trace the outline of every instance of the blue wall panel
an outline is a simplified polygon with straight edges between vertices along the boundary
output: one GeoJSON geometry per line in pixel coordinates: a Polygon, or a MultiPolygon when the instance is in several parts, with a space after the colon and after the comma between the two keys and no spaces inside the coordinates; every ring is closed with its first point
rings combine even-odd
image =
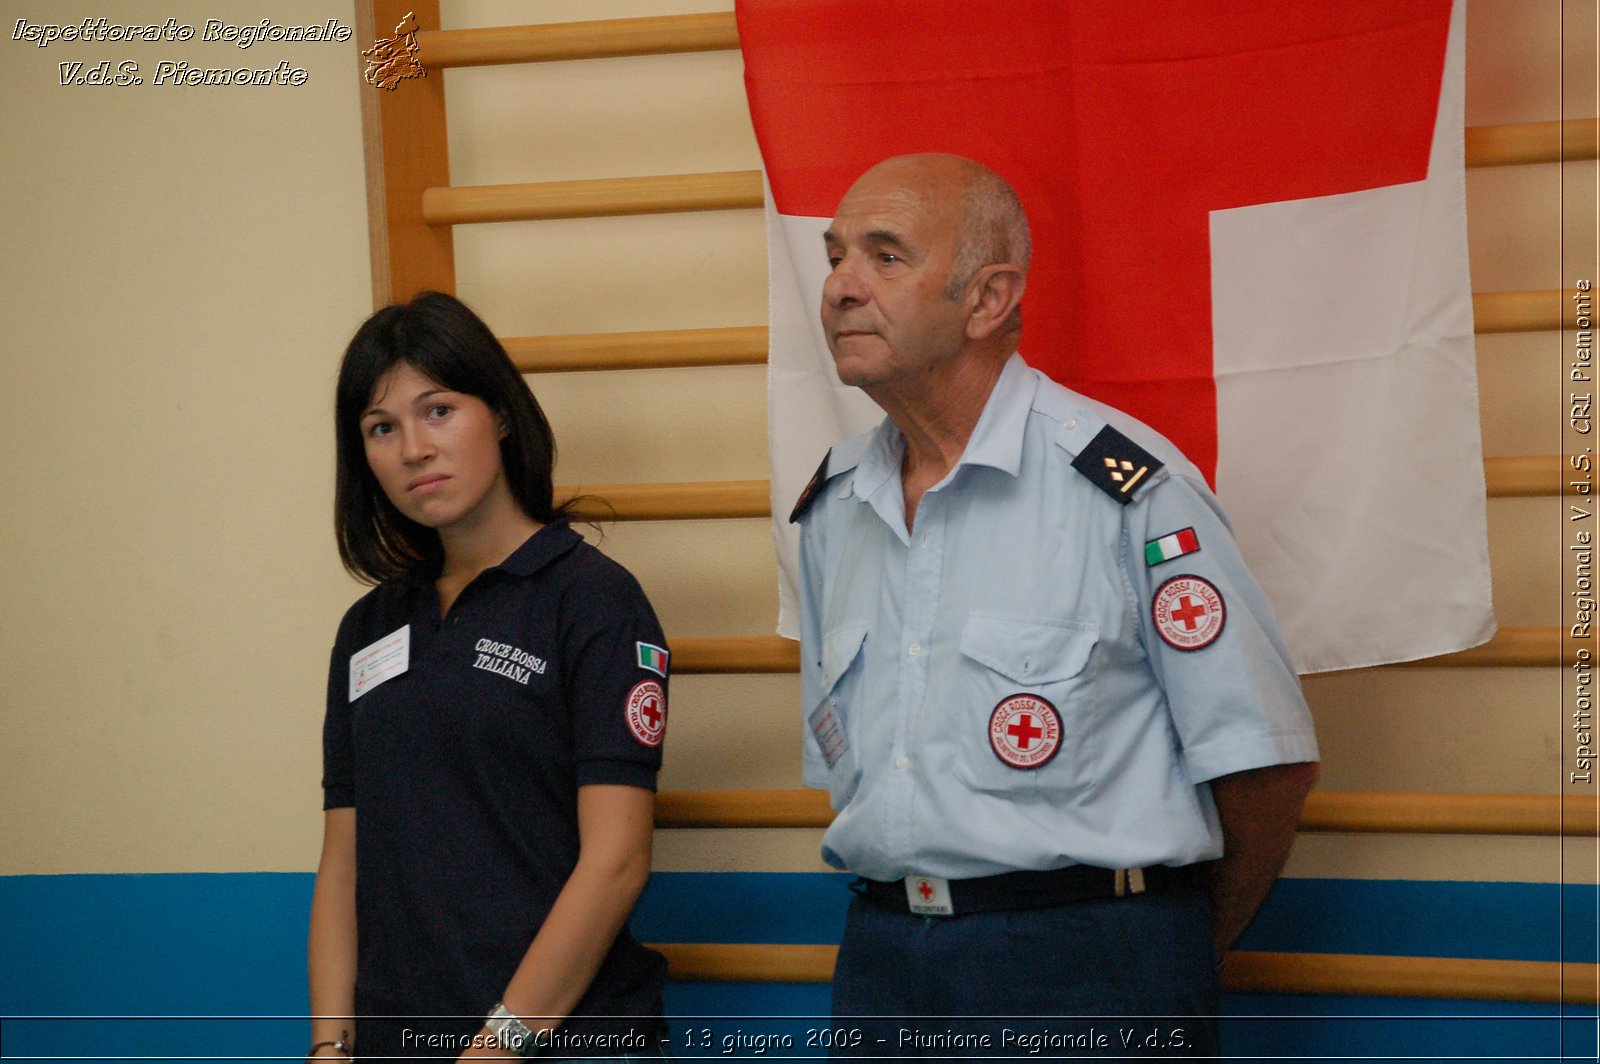
{"type": "MultiPolygon", "coordinates": [[[[0,876],[0,1008],[4,1056],[147,1057],[294,1056],[305,1048],[303,950],[312,879],[306,874],[0,876]],[[102,1018],[70,1021],[64,1017],[85,1013],[102,1018]]],[[[1241,947],[1251,949],[1596,962],[1595,890],[1542,884],[1288,880],[1281,882],[1241,947]]],[[[1573,1008],[1488,1002],[1249,995],[1228,998],[1224,1042],[1231,1055],[1263,1059],[1542,1058],[1594,1059],[1596,1023],[1573,1008]]],[[[666,873],[655,877],[635,916],[635,932],[646,941],[834,943],[842,927],[849,877],[828,874],[666,873]]],[[[711,1056],[800,1056],[806,1034],[827,1014],[828,988],[814,985],[680,984],[668,988],[679,1044],[706,1045],[711,1056]],[[786,1035],[797,1043],[794,1050],[759,1045],[786,1035]]]]}

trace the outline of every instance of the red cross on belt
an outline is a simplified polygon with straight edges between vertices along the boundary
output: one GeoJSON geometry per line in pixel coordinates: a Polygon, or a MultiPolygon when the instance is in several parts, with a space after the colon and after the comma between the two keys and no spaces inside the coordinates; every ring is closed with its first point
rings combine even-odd
{"type": "Polygon", "coordinates": [[[918,885],[917,889],[919,893],[925,901],[931,899],[934,893],[930,884],[925,880],[921,880],[918,885]]]}

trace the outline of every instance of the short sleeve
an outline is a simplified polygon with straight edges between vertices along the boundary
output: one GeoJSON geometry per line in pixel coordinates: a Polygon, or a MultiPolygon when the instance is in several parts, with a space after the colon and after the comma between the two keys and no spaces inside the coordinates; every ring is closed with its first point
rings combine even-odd
{"type": "Polygon", "coordinates": [[[1244,564],[1224,516],[1210,492],[1181,476],[1170,476],[1151,486],[1145,497],[1127,508],[1124,558],[1147,652],[1167,700],[1189,778],[1196,783],[1245,770],[1319,759],[1313,724],[1299,681],[1265,595],[1244,564]]]}
{"type": "Polygon", "coordinates": [[[594,565],[568,591],[563,611],[564,690],[571,710],[576,784],[621,784],[654,790],[661,762],[668,715],[669,652],[660,625],[641,587],[625,570],[596,553],[594,565]]]}
{"type": "MultiPolygon", "coordinates": [[[[323,809],[350,807],[355,806],[354,761],[351,704],[349,698],[349,661],[351,650],[343,638],[336,641],[330,656],[323,738],[323,809]]],[[[341,625],[341,637],[346,626],[341,625]]]]}

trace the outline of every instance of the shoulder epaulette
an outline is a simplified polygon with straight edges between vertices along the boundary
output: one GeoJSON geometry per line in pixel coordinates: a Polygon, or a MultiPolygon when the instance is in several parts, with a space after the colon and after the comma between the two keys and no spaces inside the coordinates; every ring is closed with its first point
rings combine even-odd
{"type": "Polygon", "coordinates": [[[1092,483],[1123,505],[1131,502],[1139,487],[1163,467],[1163,463],[1110,425],[1106,425],[1073,460],[1072,465],[1092,483]]]}
{"type": "Polygon", "coordinates": [[[789,516],[789,523],[797,523],[806,513],[822,490],[828,478],[828,467],[832,452],[831,448],[803,490],[789,516]]]}

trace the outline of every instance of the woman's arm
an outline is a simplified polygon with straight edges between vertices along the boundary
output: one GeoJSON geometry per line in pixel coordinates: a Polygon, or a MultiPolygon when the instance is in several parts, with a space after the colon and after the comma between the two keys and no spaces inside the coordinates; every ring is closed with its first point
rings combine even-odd
{"type": "MultiPolygon", "coordinates": [[[[329,809],[325,814],[323,846],[313,893],[308,944],[308,969],[312,1023],[311,1044],[354,1040],[354,992],[357,942],[355,900],[356,862],[356,810],[349,807],[329,809]]],[[[314,1054],[319,1057],[340,1055],[333,1047],[325,1047],[314,1054]]]]}
{"type": "MultiPolygon", "coordinates": [[[[648,879],[651,857],[654,794],[647,789],[623,785],[599,784],[578,787],[579,858],[573,871],[504,992],[502,1002],[534,1032],[557,1028],[585,993],[648,879]]],[[[494,1046],[485,1029],[479,1043],[462,1056],[505,1056],[505,1051],[494,1046]]]]}

